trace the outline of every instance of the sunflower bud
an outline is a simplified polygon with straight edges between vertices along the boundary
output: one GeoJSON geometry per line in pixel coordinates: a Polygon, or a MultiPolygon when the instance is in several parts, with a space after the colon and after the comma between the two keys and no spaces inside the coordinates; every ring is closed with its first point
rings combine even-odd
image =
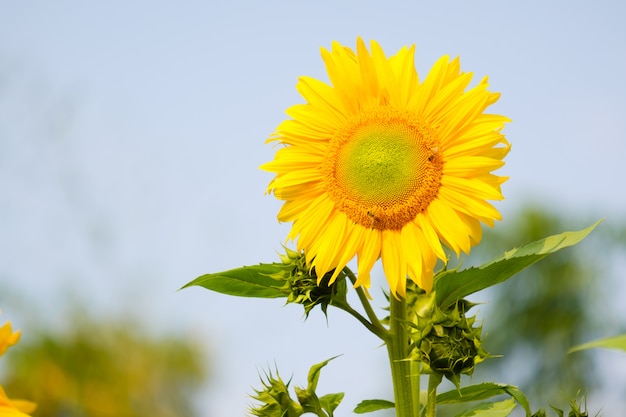
{"type": "Polygon", "coordinates": [[[261,380],[264,389],[260,390],[256,390],[256,395],[250,396],[262,404],[250,409],[250,413],[255,416],[264,417],[298,417],[305,413],[302,407],[298,402],[291,399],[288,390],[289,382],[285,384],[278,374],[274,377],[271,373],[266,374],[266,380],[261,380]]]}
{"type": "Polygon", "coordinates": [[[271,373],[266,373],[266,378],[261,380],[264,389],[256,391],[256,395],[250,396],[262,404],[249,410],[252,415],[262,417],[298,417],[304,414],[333,417],[335,410],[344,397],[343,393],[328,394],[318,397],[316,391],[321,369],[335,358],[330,359],[314,365],[310,368],[306,387],[294,387],[298,402],[290,397],[288,390],[290,381],[285,384],[276,371],[276,378],[271,373]]]}
{"type": "Polygon", "coordinates": [[[472,375],[475,365],[487,358],[488,354],[482,347],[480,338],[483,326],[474,326],[475,317],[466,317],[466,312],[475,305],[465,300],[460,300],[452,306],[444,310],[440,309],[435,302],[436,296],[433,291],[429,294],[419,293],[409,303],[412,312],[411,335],[413,350],[413,355],[419,357],[424,367],[425,372],[437,373],[443,375],[458,386],[461,374],[472,375]]]}
{"type": "Polygon", "coordinates": [[[285,248],[286,254],[280,256],[283,266],[282,270],[278,273],[271,276],[274,278],[285,282],[281,289],[287,296],[287,303],[297,303],[303,305],[306,317],[316,305],[320,305],[322,310],[326,315],[328,305],[333,304],[333,301],[338,300],[345,301],[347,290],[344,272],[340,273],[336,280],[331,285],[329,282],[334,270],[330,271],[319,279],[315,272],[315,269],[308,266],[304,254],[285,248]]]}

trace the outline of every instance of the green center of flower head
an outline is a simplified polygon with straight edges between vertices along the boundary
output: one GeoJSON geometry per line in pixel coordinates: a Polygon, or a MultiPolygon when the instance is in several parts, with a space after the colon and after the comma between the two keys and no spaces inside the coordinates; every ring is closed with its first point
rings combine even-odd
{"type": "Polygon", "coordinates": [[[326,190],[340,210],[357,223],[369,228],[386,229],[399,229],[427,207],[436,196],[439,188],[443,165],[436,138],[431,129],[413,120],[408,114],[385,107],[378,107],[360,114],[351,121],[332,138],[326,161],[326,190]]]}
{"type": "Polygon", "coordinates": [[[338,159],[337,178],[359,195],[362,200],[380,204],[393,203],[399,197],[415,188],[413,183],[419,180],[418,176],[419,172],[415,168],[421,166],[420,155],[410,141],[410,138],[393,128],[387,129],[381,126],[376,126],[356,133],[352,141],[345,144],[338,159]]]}

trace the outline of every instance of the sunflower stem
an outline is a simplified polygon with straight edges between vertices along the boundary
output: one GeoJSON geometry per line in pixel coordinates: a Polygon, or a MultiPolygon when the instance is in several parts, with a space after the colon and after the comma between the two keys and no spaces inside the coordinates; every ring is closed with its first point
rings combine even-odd
{"type": "Polygon", "coordinates": [[[420,409],[420,390],[421,362],[414,359],[410,361],[411,367],[411,374],[412,388],[413,402],[416,416],[419,415],[420,409]]]}
{"type": "MultiPolygon", "coordinates": [[[[379,319],[375,313],[370,303],[367,295],[363,287],[359,286],[355,290],[364,309],[367,316],[370,321],[371,328],[367,326],[370,331],[375,334],[383,340],[385,340],[388,335],[388,331],[381,323],[379,319]]],[[[356,276],[348,267],[344,267],[344,271],[354,286],[356,282],[356,276]]]]}
{"type": "Polygon", "coordinates": [[[426,410],[426,417],[435,417],[436,413],[436,402],[437,388],[442,380],[442,374],[434,373],[429,376],[427,399],[426,410]]]}
{"type": "Polygon", "coordinates": [[[407,315],[407,307],[405,298],[400,300],[391,295],[390,300],[390,311],[389,336],[386,341],[389,357],[391,369],[394,393],[395,407],[397,417],[418,417],[419,411],[419,397],[417,397],[417,404],[415,401],[414,390],[416,388],[419,395],[419,387],[415,387],[413,385],[415,381],[411,374],[411,361],[408,361],[409,339],[406,327],[407,315]]]}
{"type": "Polygon", "coordinates": [[[358,320],[362,324],[371,332],[383,340],[385,339],[387,332],[382,326],[378,327],[371,323],[357,311],[352,308],[351,306],[346,303],[340,303],[334,302],[332,305],[348,313],[358,320]]]}

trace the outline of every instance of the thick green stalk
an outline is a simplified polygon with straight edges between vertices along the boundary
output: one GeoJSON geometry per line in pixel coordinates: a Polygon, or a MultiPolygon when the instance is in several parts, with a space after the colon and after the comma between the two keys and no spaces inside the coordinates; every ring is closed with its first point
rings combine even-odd
{"type": "Polygon", "coordinates": [[[411,374],[411,363],[408,359],[409,341],[406,325],[407,315],[406,299],[399,300],[392,296],[390,298],[390,321],[389,336],[386,342],[388,351],[392,375],[394,394],[396,417],[417,417],[419,412],[419,398],[417,405],[414,401],[414,390],[419,391],[419,387],[414,386],[415,380],[419,381],[419,378],[413,378],[411,374]]]}

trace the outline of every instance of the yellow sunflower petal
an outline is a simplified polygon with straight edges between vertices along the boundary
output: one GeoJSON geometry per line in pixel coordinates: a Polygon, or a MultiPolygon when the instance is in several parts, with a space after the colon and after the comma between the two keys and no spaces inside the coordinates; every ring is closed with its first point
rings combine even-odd
{"type": "Polygon", "coordinates": [[[423,259],[420,252],[421,245],[420,238],[422,231],[416,223],[410,222],[401,230],[401,241],[403,253],[402,254],[407,263],[407,271],[409,276],[413,279],[421,279],[423,268],[423,259]]]}
{"type": "Polygon", "coordinates": [[[420,234],[415,235],[417,245],[415,250],[418,250],[421,255],[419,274],[414,268],[409,274],[411,279],[421,288],[428,292],[432,289],[433,283],[433,278],[434,274],[433,271],[437,258],[432,250],[430,250],[431,244],[426,235],[420,234]]]}
{"type": "Polygon", "coordinates": [[[370,283],[370,273],[373,266],[380,256],[382,243],[382,236],[380,231],[375,229],[370,229],[365,231],[365,238],[362,245],[357,252],[358,272],[357,280],[354,286],[363,286],[369,289],[370,283]]]}
{"type": "Polygon", "coordinates": [[[441,240],[459,256],[461,251],[468,253],[470,248],[470,242],[466,227],[459,217],[455,209],[450,205],[439,199],[432,202],[428,209],[428,216],[441,240]]]}
{"type": "Polygon", "coordinates": [[[347,230],[347,225],[345,219],[341,213],[333,212],[330,216],[326,223],[326,228],[323,235],[321,235],[314,241],[310,247],[310,251],[313,258],[312,264],[315,268],[319,280],[327,273],[333,269],[339,267],[339,260],[343,254],[345,247],[350,243],[346,238],[347,230]]]}
{"type": "Polygon", "coordinates": [[[357,53],[358,65],[361,76],[361,80],[368,80],[368,82],[364,82],[361,84],[362,92],[364,98],[375,98],[379,96],[379,86],[378,75],[376,70],[376,66],[365,45],[362,39],[359,37],[357,41],[357,53]]]}
{"type": "Polygon", "coordinates": [[[304,125],[311,129],[321,133],[331,133],[334,129],[335,123],[327,117],[323,117],[326,115],[326,111],[320,110],[319,106],[314,106],[310,104],[298,104],[300,105],[295,105],[287,109],[286,113],[291,117],[300,121],[304,125]]]}
{"type": "Polygon", "coordinates": [[[418,87],[419,79],[418,75],[415,69],[414,57],[415,45],[413,45],[409,48],[405,47],[400,50],[396,55],[389,58],[389,64],[393,71],[398,85],[398,101],[392,101],[391,105],[397,106],[401,108],[406,108],[418,87]]]}
{"type": "Polygon", "coordinates": [[[328,220],[333,214],[333,206],[323,194],[311,202],[310,206],[305,209],[297,219],[294,219],[294,223],[291,231],[288,237],[290,239],[295,239],[298,235],[298,250],[306,250],[307,261],[310,262],[313,256],[307,249],[312,247],[316,240],[320,240],[324,233],[326,228],[321,229],[320,225],[327,225],[328,220]]]}
{"type": "Polygon", "coordinates": [[[426,241],[428,242],[429,246],[436,257],[446,262],[446,256],[440,241],[435,230],[430,222],[426,218],[422,213],[416,217],[415,222],[418,226],[426,241]]]}
{"type": "Polygon", "coordinates": [[[372,40],[371,44],[373,60],[377,65],[376,69],[378,77],[381,79],[381,83],[386,89],[387,95],[383,90],[381,93],[383,100],[388,100],[390,105],[400,105],[402,102],[401,85],[398,81],[391,65],[385,56],[384,52],[378,43],[372,40]]]}
{"type": "Polygon", "coordinates": [[[315,147],[314,143],[317,141],[329,141],[329,133],[325,131],[318,131],[298,121],[289,119],[282,122],[278,127],[275,133],[266,140],[267,143],[280,141],[280,142],[291,145],[296,145],[301,144],[307,146],[311,146],[315,147]]]}
{"type": "Polygon", "coordinates": [[[313,107],[325,112],[327,116],[332,118],[335,123],[342,123],[346,117],[346,110],[344,105],[334,92],[331,86],[316,79],[309,77],[300,77],[296,87],[300,93],[313,107]]]}
{"type": "Polygon", "coordinates": [[[384,271],[392,294],[404,297],[406,293],[407,264],[403,257],[401,233],[394,230],[382,230],[382,237],[381,254],[384,271]]]}
{"type": "Polygon", "coordinates": [[[322,57],[325,63],[330,80],[337,95],[343,103],[348,114],[355,114],[358,110],[358,99],[354,93],[358,88],[358,81],[360,78],[358,68],[354,54],[349,52],[335,41],[330,52],[322,48],[322,57]]]}
{"type": "Polygon", "coordinates": [[[443,79],[449,65],[449,56],[442,56],[433,66],[429,74],[423,83],[419,85],[415,95],[411,99],[409,106],[411,110],[418,114],[422,114],[425,108],[440,86],[443,82],[443,79]]]}
{"type": "MultiPolygon", "coordinates": [[[[330,281],[333,282],[341,271],[354,256],[362,245],[365,237],[366,229],[357,225],[350,224],[345,218],[341,218],[346,227],[345,231],[346,235],[342,247],[335,246],[335,250],[339,252],[340,256],[336,269],[332,276],[330,281]]],[[[338,216],[343,216],[343,213],[338,213],[338,216]]]]}

